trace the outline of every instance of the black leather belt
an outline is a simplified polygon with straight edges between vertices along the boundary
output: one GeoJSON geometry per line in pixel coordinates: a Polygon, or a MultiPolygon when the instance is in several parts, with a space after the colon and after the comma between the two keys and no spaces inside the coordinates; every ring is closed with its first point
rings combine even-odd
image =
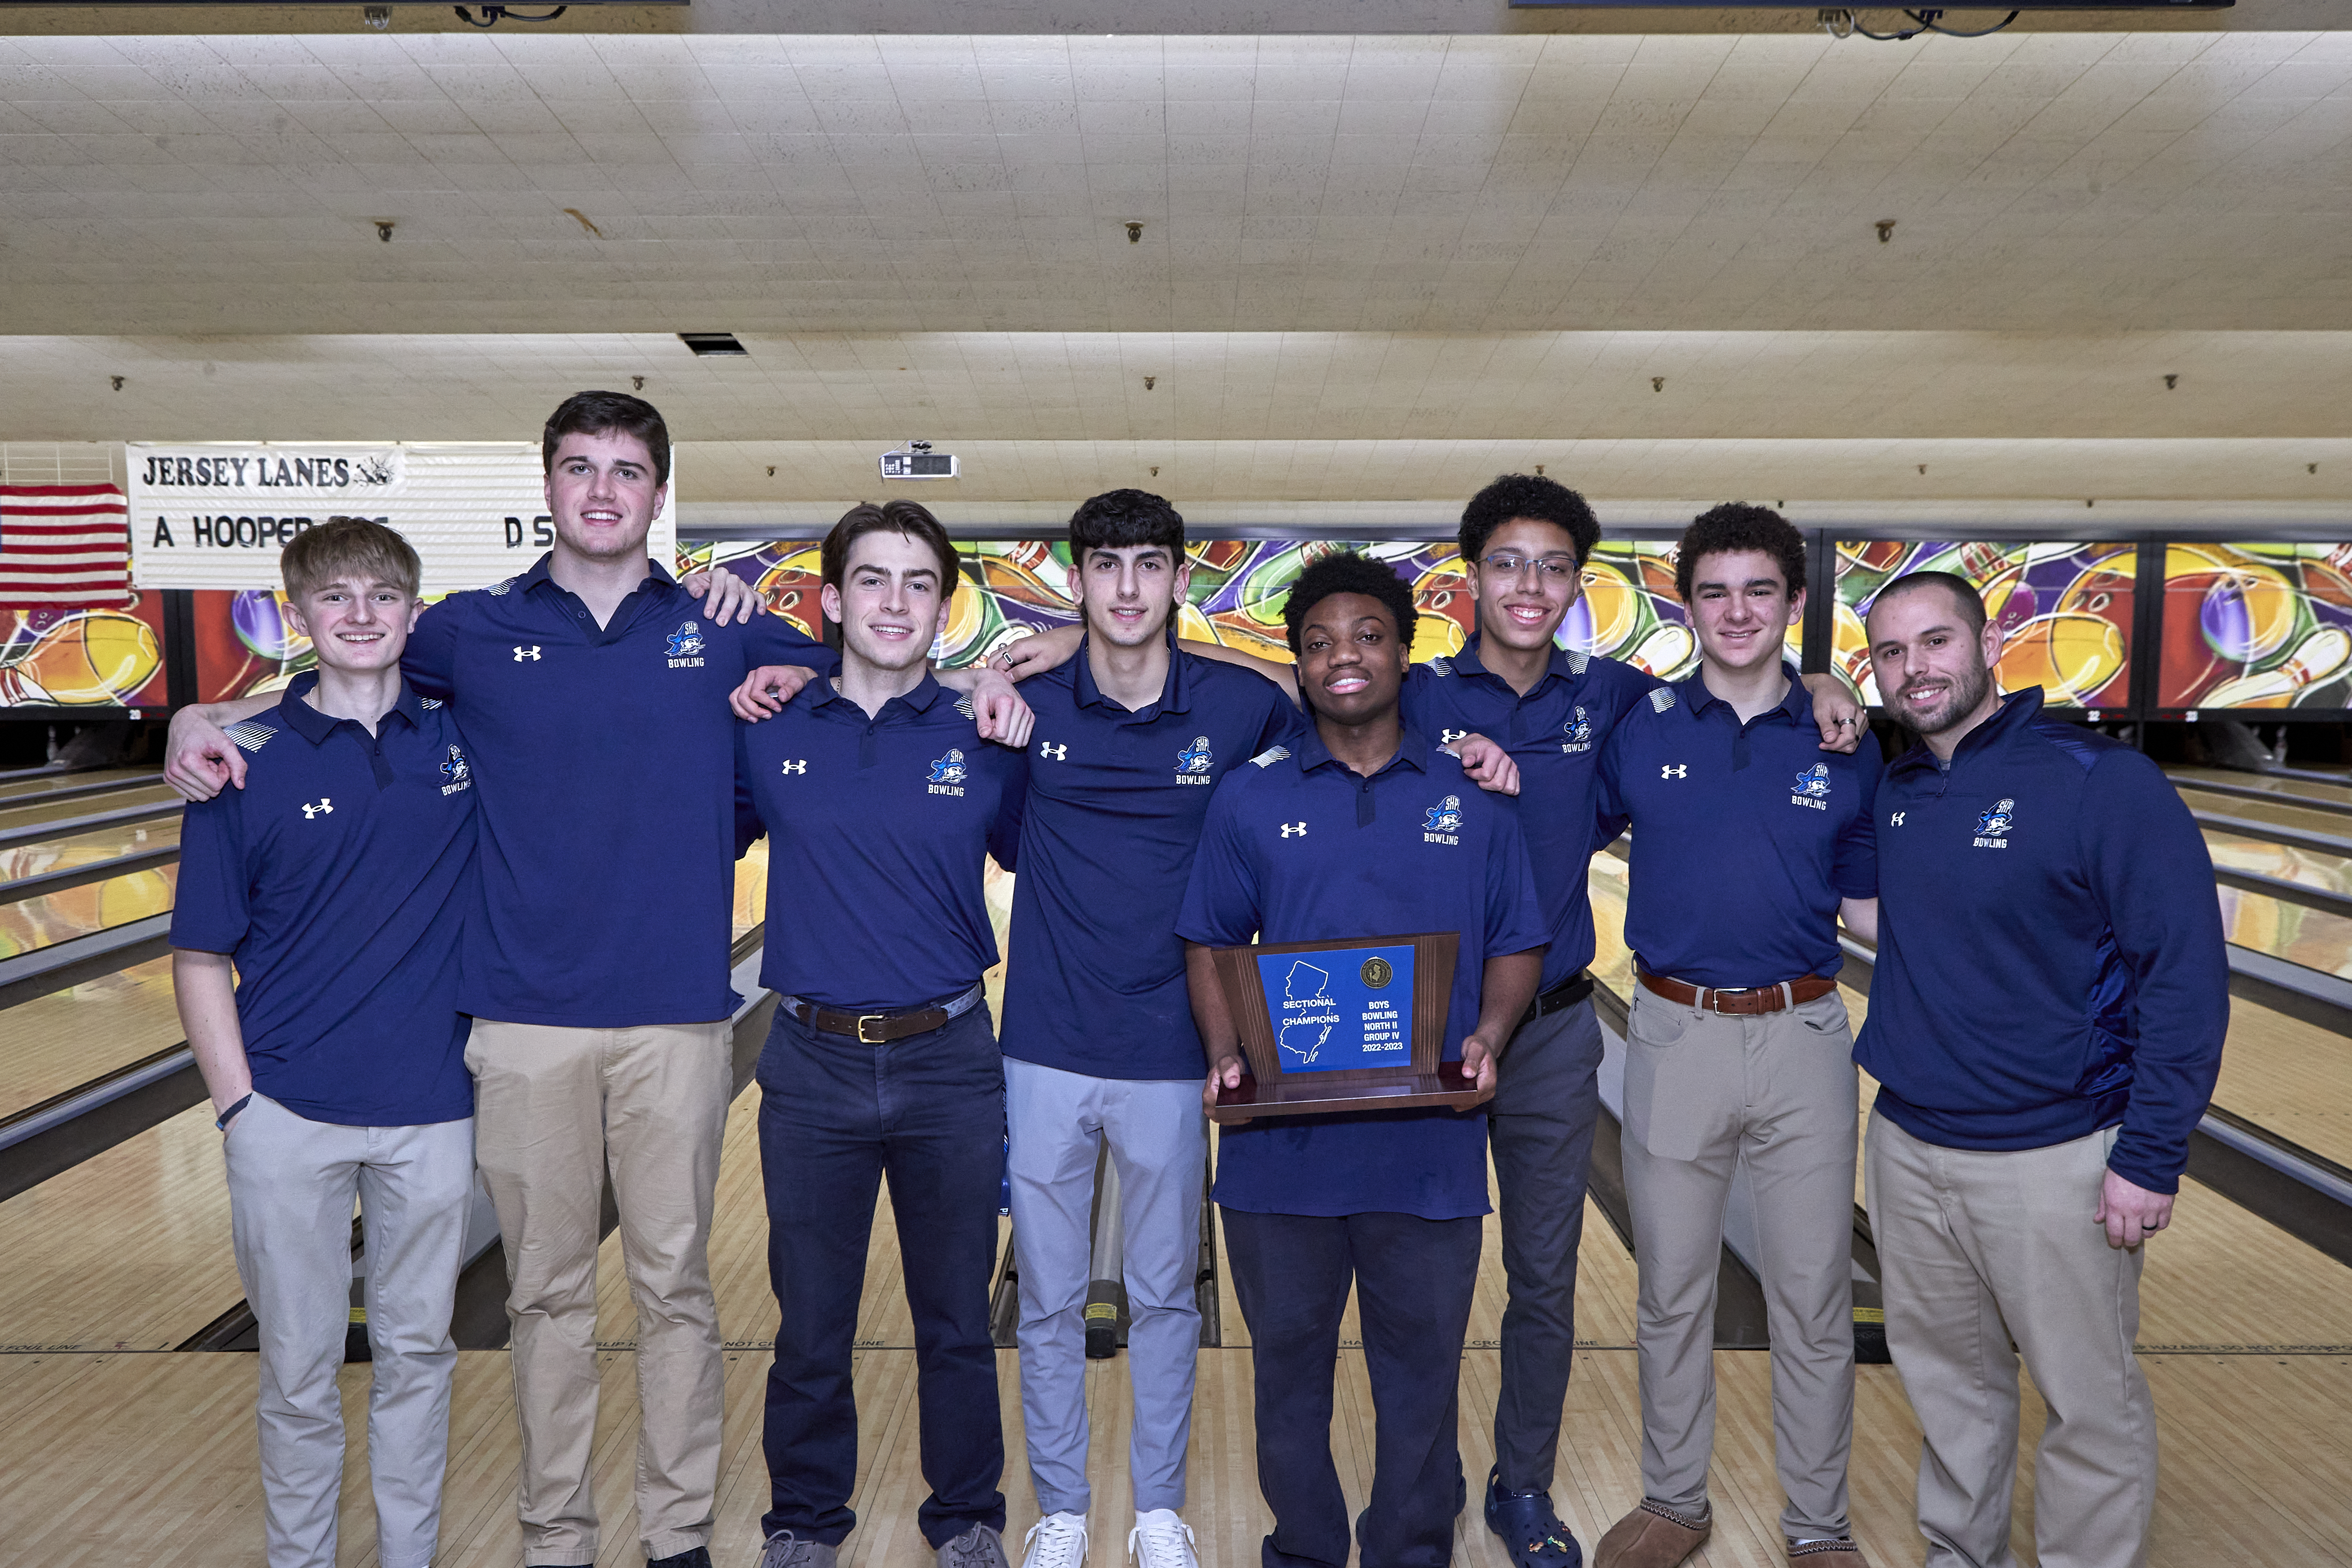
{"type": "Polygon", "coordinates": [[[883,1044],[937,1030],[976,1005],[985,992],[977,984],[965,994],[944,1004],[901,1011],[857,1014],[823,1008],[793,995],[780,998],[779,1006],[794,1020],[821,1032],[848,1037],[866,1044],[883,1044]]]}
{"type": "Polygon", "coordinates": [[[1522,1025],[1577,1005],[1586,1000],[1592,992],[1594,982],[1590,971],[1581,971],[1551,990],[1535,997],[1519,1021],[1522,1025]]]}

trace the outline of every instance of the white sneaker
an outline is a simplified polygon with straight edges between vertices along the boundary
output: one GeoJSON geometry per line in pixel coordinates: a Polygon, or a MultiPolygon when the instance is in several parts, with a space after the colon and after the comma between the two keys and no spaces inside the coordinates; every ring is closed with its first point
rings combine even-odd
{"type": "Polygon", "coordinates": [[[1024,1568],[1085,1568],[1087,1540],[1087,1517],[1084,1513],[1055,1512],[1041,1519],[1025,1535],[1024,1568]]]}
{"type": "Polygon", "coordinates": [[[1175,1510],[1163,1509],[1140,1512],[1128,1540],[1128,1559],[1134,1568],[1199,1568],[1194,1548],[1194,1534],[1175,1510]]]}

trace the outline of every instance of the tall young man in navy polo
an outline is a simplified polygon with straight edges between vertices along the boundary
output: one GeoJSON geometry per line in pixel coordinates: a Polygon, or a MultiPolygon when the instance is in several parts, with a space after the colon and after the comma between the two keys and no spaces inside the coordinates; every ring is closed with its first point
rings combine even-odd
{"type": "Polygon", "coordinates": [[[918,1519],[941,1568],[1003,1568],[1003,1448],[989,1296],[1003,1152],[1003,1073],[981,982],[998,956],[983,893],[983,858],[1013,868],[1027,767],[1022,752],[984,742],[971,711],[933,679],[927,655],[944,626],[959,574],[955,549],[930,513],[913,502],[852,508],[822,546],[823,608],[843,633],[840,675],[810,684],[773,719],[738,730],[738,753],[750,808],[794,877],[770,879],[762,981],[782,995],[759,1065],[761,1149],[770,1221],[770,1267],[782,1316],[767,1389],[764,1442],[772,1490],[761,1568],[829,1568],[850,1530],[858,1446],[851,1373],[856,1318],[878,1183],[887,1174],[917,1344],[921,1469],[931,1489],[918,1519]]]}
{"type": "Polygon", "coordinates": [[[1857,1056],[1881,1085],[1867,1133],[1866,1189],[1894,1361],[1924,1433],[1916,1509],[1930,1565],[2009,1563],[2021,1354],[2049,1412],[2035,1465],[2034,1535],[2042,1568],[2135,1568],[2144,1561],[2158,1477],[2153,1400],[2134,1353],[2144,1241],[2168,1223],[2191,1132],[2210,1103],[2227,1026],[2229,973],[2208,851],[2187,807],[2152,761],[2083,728],[2044,717],[2038,688],[2001,697],[1990,675],[2001,636],[1965,579],[1917,573],[1883,587],[1867,616],[1871,658],[1889,711],[1924,740],[1889,767],[1875,810],[1882,902],[1870,1008],[1857,1056]]]}
{"type": "Polygon", "coordinates": [[[1174,929],[1202,825],[1218,781],[1298,728],[1297,711],[1284,690],[1254,673],[1177,649],[1171,625],[1190,577],[1182,519],[1163,498],[1127,489],[1091,498],[1072,516],[1070,547],[1085,629],[1077,658],[1024,686],[1037,719],[1030,748],[1030,788],[1012,921],[1003,1019],[1013,1222],[1021,1291],[1019,1334],[1024,1430],[1041,1519],[1027,1541],[1027,1568],[1081,1568],[1090,1507],[1084,1320],[1090,1275],[1091,1204],[1098,1152],[1108,1144],[1118,1175],[1133,1406],[1129,1465],[1137,1516],[1127,1541],[1141,1568],[1192,1568],[1192,1533],[1181,1520],[1199,1332],[1195,1289],[1207,1135],[1198,1100],[1203,1055],[1186,992],[1183,946],[1174,929]]]}
{"type": "MultiPolygon", "coordinates": [[[[1487,1479],[1484,1515],[1520,1568],[1574,1568],[1582,1554],[1549,1499],[1574,1347],[1574,1291],[1602,1051],[1587,970],[1595,948],[1586,875],[1591,853],[1622,828],[1598,819],[1594,778],[1600,752],[1618,720],[1659,681],[1627,663],[1557,647],[1558,630],[1580,593],[1582,571],[1601,526],[1581,495],[1542,476],[1503,475],[1472,498],[1463,511],[1456,543],[1477,607],[1477,630],[1461,652],[1412,667],[1403,685],[1405,720],[1442,745],[1482,736],[1506,753],[1480,779],[1515,788],[1549,938],[1540,991],[1503,1053],[1507,1063],[1488,1109],[1508,1300],[1502,1323],[1501,1372],[1494,1426],[1496,1462],[1487,1479]]],[[[1862,712],[1829,676],[1815,677],[1822,748],[1853,751],[1862,712]]],[[[1244,662],[1294,690],[1290,668],[1200,644],[1187,644],[1206,656],[1244,662]]]]}
{"type": "Polygon", "coordinates": [[[1706,1485],[1715,1427],[1714,1317],[1724,1217],[1732,1180],[1743,1161],[1753,1183],[1770,1341],[1775,1440],[1790,1555],[1830,1568],[1860,1568],[1846,1510],[1853,1403],[1851,1256],[1857,1106],[1849,1020],[1834,978],[1843,962],[1835,929],[1842,905],[1866,925],[1876,891],[1870,807],[1882,767],[1875,740],[1865,734],[1854,754],[1822,753],[1811,700],[1781,650],[1803,614],[1805,545],[1801,533],[1768,508],[1730,503],[1703,513],[1681,537],[1675,579],[1702,652],[1697,673],[1653,693],[1617,721],[1600,765],[1603,811],[1631,819],[1633,837],[1626,937],[1637,963],[1624,1078],[1622,1164],[1639,1277],[1637,1334],[1643,1432],[1642,1501],[1598,1542],[1595,1568],[1673,1568],[1703,1544],[1712,1529],[1706,1485]]]}
{"type": "MultiPolygon", "coordinates": [[[[482,889],[467,930],[459,1005],[477,1019],[467,1055],[478,1086],[478,1158],[498,1209],[511,1284],[512,1362],[524,1452],[518,1489],[526,1565],[588,1563],[600,1536],[589,1471],[599,1390],[593,1328],[601,1193],[609,1169],[639,1319],[636,1365],[642,1417],[635,1487],[641,1543],[648,1560],[694,1568],[707,1559],[721,1436],[721,1350],[706,1258],[709,1223],[731,1078],[728,964],[734,830],[732,690],[755,666],[830,667],[834,658],[775,616],[725,626],[645,552],[668,480],[669,436],[657,410],[625,394],[580,393],[557,407],[541,436],[555,548],[521,577],[451,596],[422,616],[403,667],[419,691],[452,700],[482,771],[482,889]]],[[[202,722],[236,704],[175,717],[172,782],[194,795],[241,773],[236,751],[202,722]]]]}
{"type": "Polygon", "coordinates": [[[371,521],[347,520],[304,531],[281,552],[290,621],[317,648],[318,666],[231,737],[249,757],[249,788],[187,809],[172,931],[175,1002],[224,1131],[237,1268],[261,1334],[258,1424],[269,1568],[332,1568],[345,1429],[337,1378],[343,1358],[351,1275],[350,1223],[356,1195],[366,1225],[365,1309],[373,1363],[368,1455],[381,1561],[390,1568],[424,1568],[436,1550],[456,1352],[448,1331],[474,1175],[473,1086],[462,1062],[467,1026],[458,1010],[460,926],[475,892],[476,796],[470,760],[447,710],[403,684],[399,659],[417,610],[418,557],[394,531],[371,521]]]}
{"type": "MultiPolygon", "coordinates": [[[[1455,1434],[1460,1352],[1474,1290],[1486,1197],[1484,1117],[1440,1109],[1265,1118],[1225,1131],[1216,1186],[1237,1296],[1252,1334],[1259,1485],[1276,1521],[1261,1552],[1265,1568],[1344,1568],[1351,1537],[1329,1441],[1339,1325],[1352,1283],[1358,1295],[1378,1431],[1370,1498],[1353,1531],[1365,1568],[1441,1568],[1449,1561],[1461,1475],[1455,1434]]],[[[1313,563],[1291,588],[1285,620],[1314,728],[1233,773],[1214,795],[1177,930],[1187,942],[1191,995],[1212,1064],[1203,1101],[1241,1080],[1240,1042],[1210,961],[1210,948],[1437,930],[1461,932],[1444,1052],[1491,1089],[1496,1057],[1537,990],[1547,932],[1513,804],[1472,786],[1459,763],[1404,721],[1398,709],[1415,616],[1410,589],[1384,564],[1345,552],[1313,563]]]]}

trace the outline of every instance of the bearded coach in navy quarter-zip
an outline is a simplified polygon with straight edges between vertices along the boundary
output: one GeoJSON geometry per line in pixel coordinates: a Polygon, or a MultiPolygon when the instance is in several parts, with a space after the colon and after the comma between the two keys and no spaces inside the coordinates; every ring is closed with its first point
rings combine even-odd
{"type": "Polygon", "coordinates": [[[2021,1355],[2050,1410],[2036,1464],[2035,1536],[2042,1568],[2134,1568],[2143,1561],[2158,1474],[2153,1402],[2134,1354],[2144,1241],[2168,1223],[2191,1132],[2210,1102],[2228,1020],[2228,971],[2209,856],[2190,815],[2154,763],[2113,741],[2043,717],[2039,689],[2000,696],[1990,673],[2000,639],[1974,588],[1956,575],[1923,572],[1882,588],[1868,615],[1870,654],[1890,713],[1926,739],[1888,768],[1876,800],[1880,947],[1858,1058],[1881,1085],[1867,1136],[1867,1202],[1882,1272],[1889,1346],[1925,1435],[1916,1504],[1929,1566],[2009,1564],[2021,1355]]]}

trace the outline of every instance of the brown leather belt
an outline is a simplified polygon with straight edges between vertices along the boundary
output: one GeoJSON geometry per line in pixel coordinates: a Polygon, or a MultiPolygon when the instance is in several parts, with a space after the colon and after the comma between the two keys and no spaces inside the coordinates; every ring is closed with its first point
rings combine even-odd
{"type": "Polygon", "coordinates": [[[1792,981],[1769,986],[1727,989],[1695,986],[1675,979],[1643,972],[1638,974],[1639,983],[1648,991],[1678,1005],[1730,1015],[1763,1015],[1826,996],[1836,989],[1836,980],[1811,973],[1792,981]]]}
{"type": "Polygon", "coordinates": [[[983,995],[983,988],[977,985],[964,994],[941,1005],[897,1012],[857,1014],[824,1009],[796,996],[781,997],[779,1006],[797,1022],[822,1032],[849,1037],[867,1045],[888,1043],[940,1028],[975,1005],[983,995]]]}

